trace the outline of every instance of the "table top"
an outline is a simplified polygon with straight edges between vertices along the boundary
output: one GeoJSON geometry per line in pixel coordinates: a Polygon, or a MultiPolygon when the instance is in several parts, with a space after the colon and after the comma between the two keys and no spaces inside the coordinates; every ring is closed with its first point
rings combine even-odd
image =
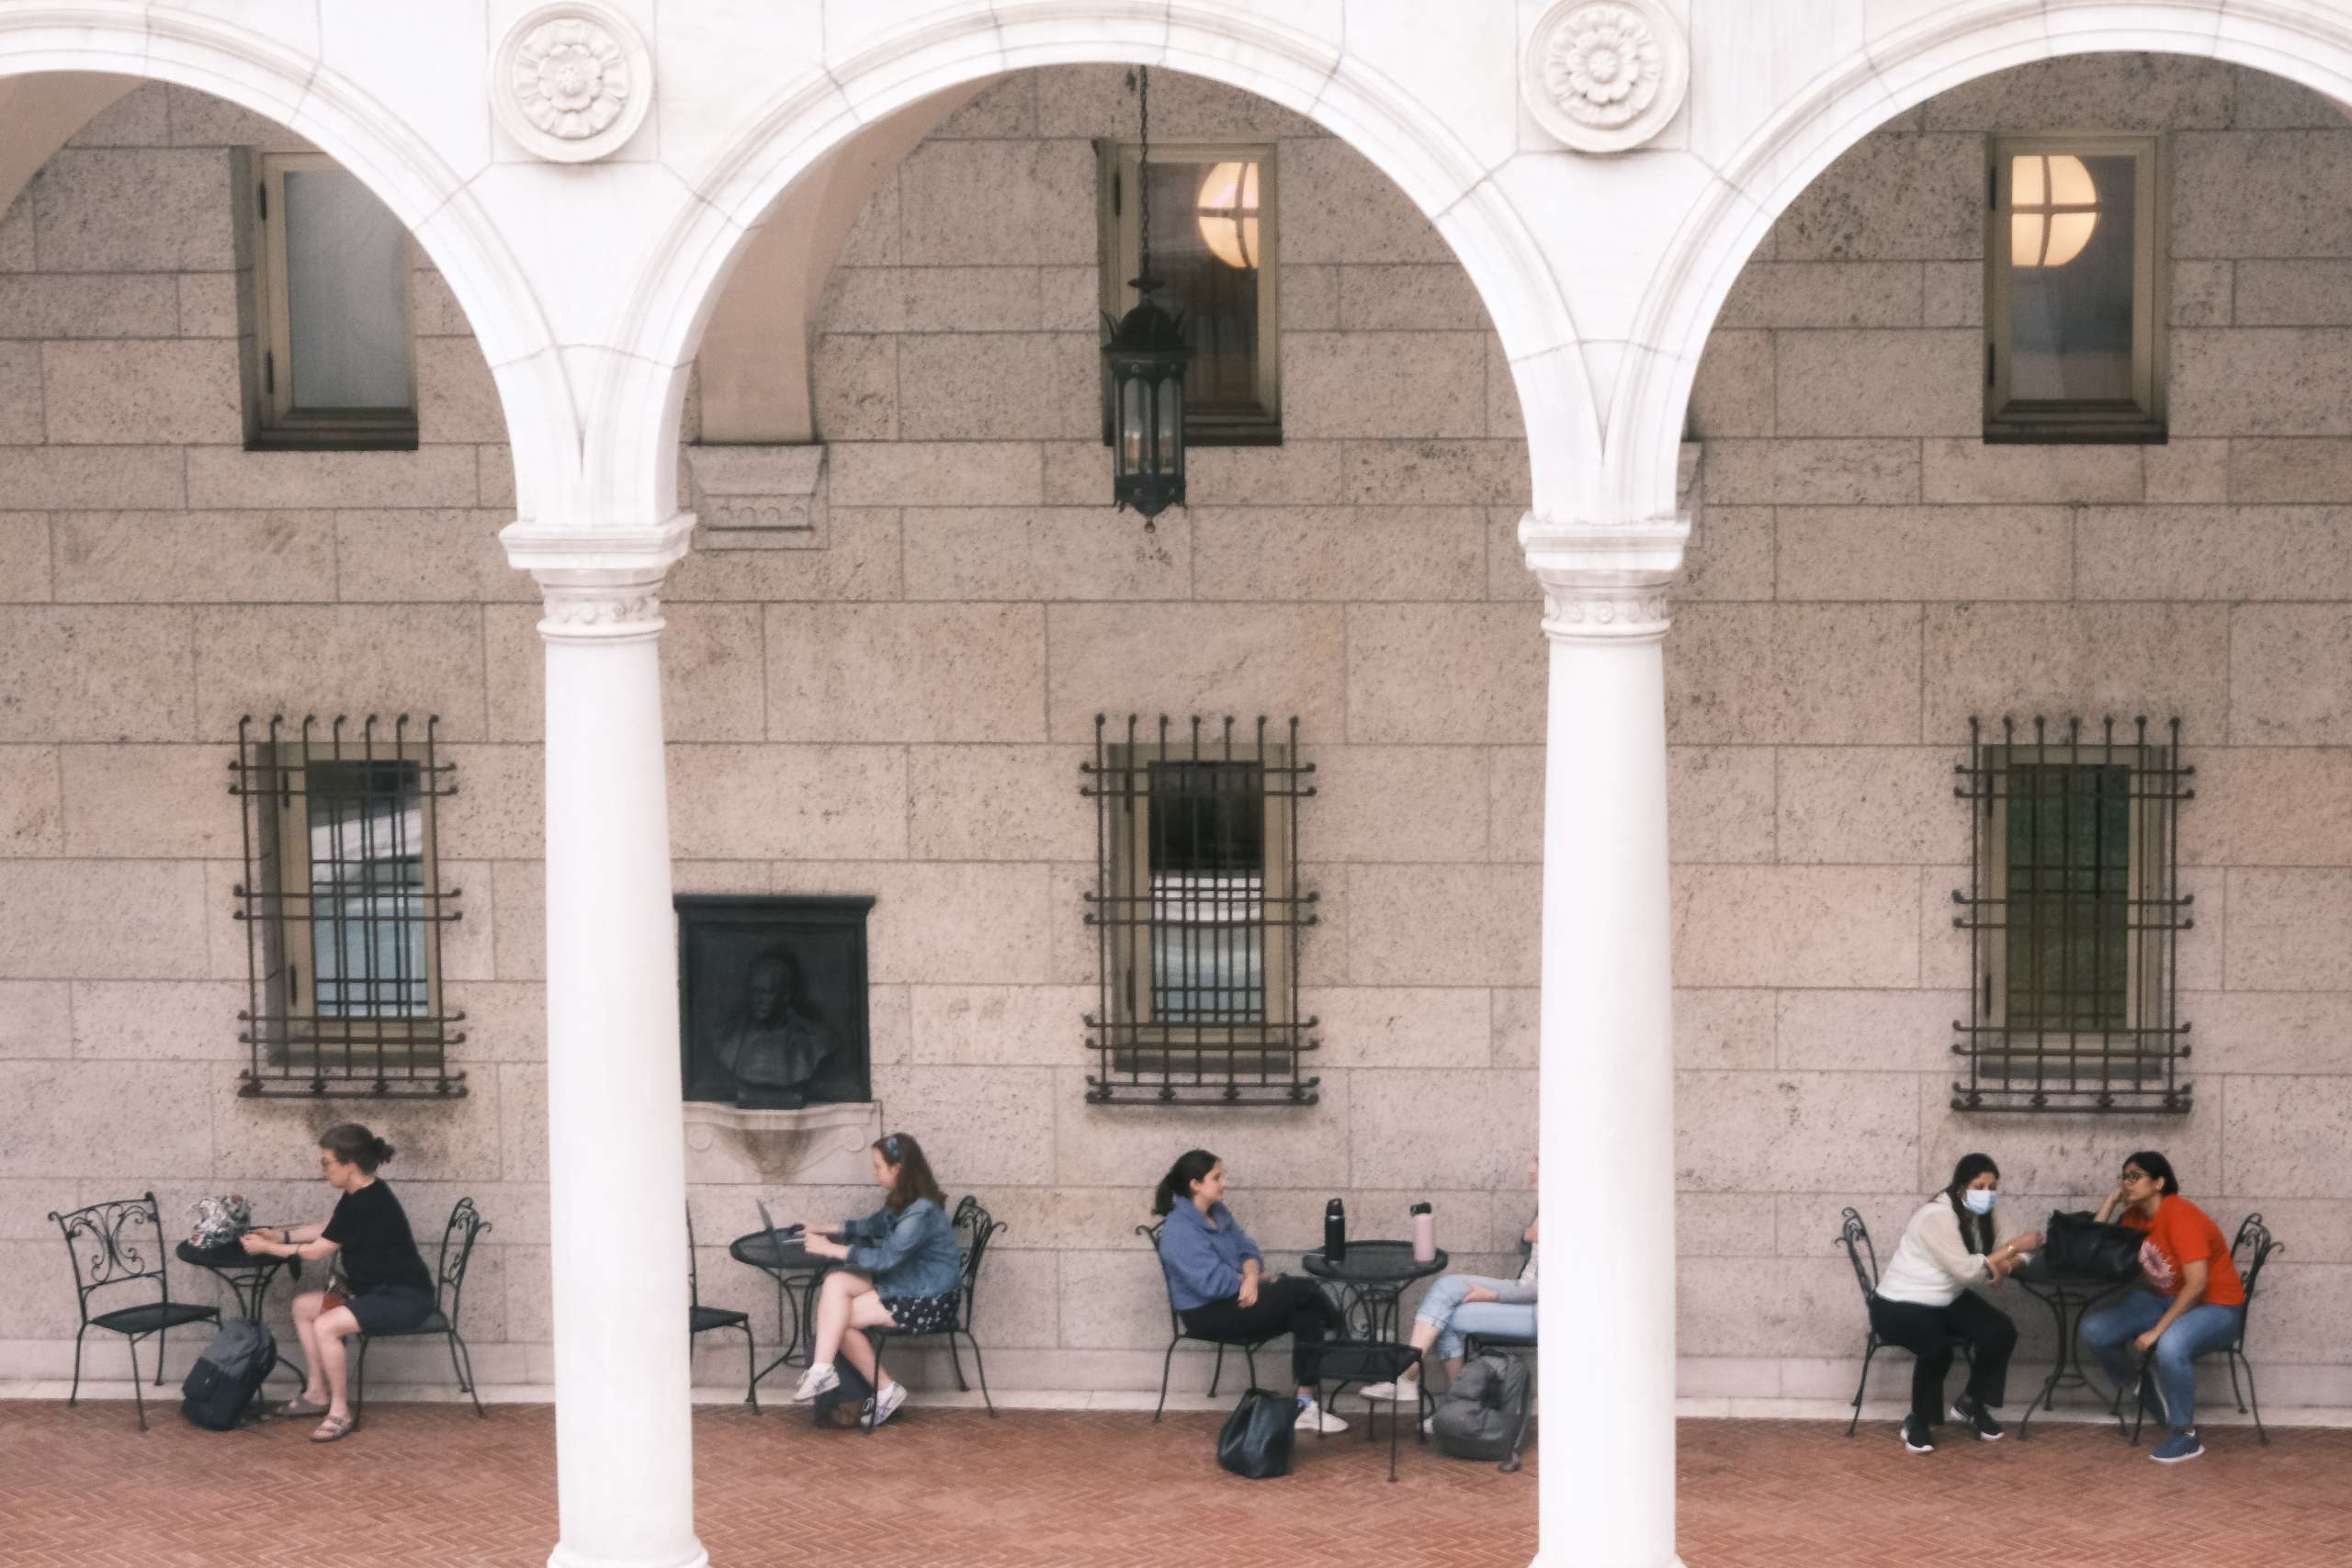
{"type": "Polygon", "coordinates": [[[299,1270],[300,1259],[247,1253],[237,1240],[201,1248],[190,1240],[181,1240],[175,1247],[175,1256],[183,1262],[213,1270],[264,1270],[292,1265],[299,1270]]]}
{"type": "Polygon", "coordinates": [[[2135,1284],[2136,1280],[2051,1272],[2038,1253],[2034,1258],[2013,1271],[2008,1278],[2034,1294],[2094,1298],[2135,1284]]]}
{"type": "Polygon", "coordinates": [[[729,1247],[729,1255],[739,1262],[777,1273],[820,1271],[838,1266],[839,1260],[809,1255],[797,1239],[784,1242],[780,1249],[770,1231],[760,1230],[737,1237],[729,1247]]]}
{"type": "Polygon", "coordinates": [[[1310,1275],[1350,1284],[1401,1284],[1442,1271],[1449,1266],[1448,1254],[1438,1248],[1430,1261],[1421,1262],[1415,1259],[1410,1240],[1349,1240],[1342,1258],[1335,1261],[1319,1250],[1302,1254],[1301,1264],[1310,1275]]]}

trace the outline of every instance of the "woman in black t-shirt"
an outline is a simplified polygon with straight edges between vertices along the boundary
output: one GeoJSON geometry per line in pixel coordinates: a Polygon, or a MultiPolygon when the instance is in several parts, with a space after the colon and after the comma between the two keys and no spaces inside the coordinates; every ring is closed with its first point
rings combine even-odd
{"type": "Polygon", "coordinates": [[[314,1259],[334,1257],[348,1291],[344,1295],[314,1291],[297,1295],[291,1308],[310,1371],[303,1394],[275,1407],[281,1416],[322,1416],[310,1440],[334,1442],[351,1430],[345,1337],[356,1332],[393,1333],[418,1325],[435,1307],[435,1282],[414,1243],[404,1211],[389,1185],[374,1174],[395,1150],[363,1125],[344,1122],[322,1134],[319,1142],[321,1175],[341,1196],[330,1219],[322,1224],[250,1231],[241,1240],[248,1254],[314,1259]]]}

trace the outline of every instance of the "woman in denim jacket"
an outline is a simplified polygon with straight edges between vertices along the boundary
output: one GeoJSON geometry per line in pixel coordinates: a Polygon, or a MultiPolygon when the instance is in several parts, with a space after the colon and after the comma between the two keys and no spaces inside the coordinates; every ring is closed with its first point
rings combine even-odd
{"type": "MultiPolygon", "coordinates": [[[[915,1137],[902,1133],[887,1135],[870,1146],[875,1180],[888,1191],[884,1205],[870,1215],[843,1224],[844,1243],[811,1234],[803,1242],[809,1255],[842,1259],[849,1265],[825,1276],[817,1306],[811,1363],[792,1395],[794,1403],[808,1403],[839,1385],[833,1357],[844,1352],[871,1386],[876,1384],[876,1357],[863,1329],[887,1326],[915,1334],[943,1332],[955,1319],[960,1295],[961,1256],[941,1190],[915,1137]]],[[[888,1419],[906,1400],[904,1385],[889,1380],[876,1386],[875,1426],[888,1419]]]]}

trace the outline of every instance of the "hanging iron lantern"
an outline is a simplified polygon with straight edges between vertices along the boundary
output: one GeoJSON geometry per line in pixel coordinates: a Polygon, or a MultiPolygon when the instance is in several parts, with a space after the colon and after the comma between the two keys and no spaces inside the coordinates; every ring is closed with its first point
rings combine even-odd
{"type": "Polygon", "coordinates": [[[1138,167],[1139,276],[1129,281],[1139,296],[1137,304],[1114,323],[1106,313],[1102,353],[1111,391],[1114,505],[1132,506],[1147,519],[1147,530],[1161,510],[1185,502],[1185,458],[1183,438],[1184,379],[1191,355],[1182,319],[1156,303],[1150,294],[1161,284],[1151,275],[1148,159],[1148,72],[1139,71],[1141,150],[1138,167]]]}

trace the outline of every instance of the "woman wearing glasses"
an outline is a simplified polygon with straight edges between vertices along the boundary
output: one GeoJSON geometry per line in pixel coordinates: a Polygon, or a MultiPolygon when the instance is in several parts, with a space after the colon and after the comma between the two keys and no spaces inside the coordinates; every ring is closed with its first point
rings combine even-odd
{"type": "Polygon", "coordinates": [[[845,1243],[810,1233],[803,1241],[809,1255],[843,1260],[848,1266],[825,1276],[817,1305],[811,1362],[791,1397],[796,1404],[811,1401],[840,1385],[833,1358],[844,1352],[875,1392],[874,1425],[878,1426],[902,1405],[907,1395],[902,1383],[877,1381],[875,1353],[862,1329],[890,1326],[913,1335],[943,1332],[955,1322],[960,1296],[961,1256],[941,1191],[921,1146],[910,1134],[898,1133],[869,1145],[875,1181],[886,1190],[884,1205],[864,1218],[844,1222],[845,1243]]]}
{"type": "Polygon", "coordinates": [[[2002,1280],[2043,1238],[2030,1231],[2000,1238],[1995,1216],[2000,1176],[1990,1156],[1973,1152],[1958,1160],[1950,1183],[1914,1213],[1868,1306],[1871,1327],[1882,1341],[1911,1351],[1915,1358],[1910,1412],[1902,1427],[1902,1439],[1912,1453],[1932,1452],[1934,1427],[1942,1414],[1944,1384],[1957,1348],[1968,1345],[1973,1364],[1966,1389],[1951,1406],[1951,1416],[1969,1427],[1982,1441],[1998,1440],[2006,1432],[1990,1410],[2004,1404],[2007,1369],[2018,1335],[2007,1314],[1969,1289],[2002,1280]]]}
{"type": "Polygon", "coordinates": [[[2120,1390],[2137,1391],[2171,1431],[2150,1456],[2159,1462],[2176,1463],[2202,1454],[2195,1422],[2195,1358],[2234,1343],[2243,1331],[2245,1292],[2227,1243],[2212,1219],[2179,1193],[2178,1180],[2165,1155],[2143,1150],[2125,1160],[2119,1185],[2098,1210],[2097,1218],[2147,1233],[2140,1256],[2145,1284],[2084,1315],[2079,1337],[2120,1390]],[[2151,1355],[2152,1381],[2143,1384],[2136,1358],[2151,1355]]]}

